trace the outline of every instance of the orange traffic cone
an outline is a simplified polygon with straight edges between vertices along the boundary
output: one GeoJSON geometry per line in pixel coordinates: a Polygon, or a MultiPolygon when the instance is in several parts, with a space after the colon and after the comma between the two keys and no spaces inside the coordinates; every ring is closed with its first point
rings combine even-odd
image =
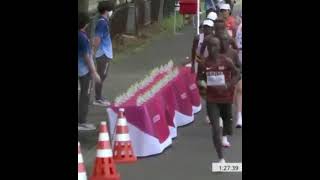
{"type": "Polygon", "coordinates": [[[87,180],[87,177],[84,164],[82,155],[79,141],[78,143],[78,180],[87,180]]]}
{"type": "Polygon", "coordinates": [[[101,122],[100,127],[99,139],[97,147],[97,153],[94,167],[92,175],[89,180],[120,180],[120,176],[117,172],[114,162],[112,154],[112,149],[110,145],[109,135],[108,130],[106,123],[107,122],[101,122]]]}
{"type": "Polygon", "coordinates": [[[131,142],[130,137],[128,133],[128,128],[127,121],[124,115],[124,110],[125,109],[121,108],[119,110],[119,117],[117,123],[116,131],[116,135],[114,149],[114,154],[113,159],[114,157],[115,162],[120,163],[131,163],[136,161],[137,159],[133,152],[131,142]]]}

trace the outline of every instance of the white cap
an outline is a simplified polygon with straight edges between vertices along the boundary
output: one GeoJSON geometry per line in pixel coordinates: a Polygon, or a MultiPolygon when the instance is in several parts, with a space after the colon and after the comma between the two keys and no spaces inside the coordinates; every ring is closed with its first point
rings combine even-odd
{"type": "Polygon", "coordinates": [[[208,19],[213,20],[213,21],[217,19],[217,14],[214,12],[210,12],[207,16],[208,19]]]}
{"type": "Polygon", "coordinates": [[[228,4],[221,4],[220,7],[220,9],[227,10],[231,10],[230,5],[228,4]]]}
{"type": "Polygon", "coordinates": [[[212,20],[207,19],[203,21],[203,26],[208,25],[206,26],[213,27],[214,25],[214,24],[212,20]]]}

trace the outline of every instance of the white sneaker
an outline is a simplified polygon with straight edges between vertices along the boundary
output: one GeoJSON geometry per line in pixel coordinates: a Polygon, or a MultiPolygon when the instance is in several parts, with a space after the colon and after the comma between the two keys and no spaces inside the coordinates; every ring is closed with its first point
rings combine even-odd
{"type": "Polygon", "coordinates": [[[242,126],[242,117],[241,116],[236,119],[238,119],[236,124],[236,128],[241,128],[242,126]]]}
{"type": "Polygon", "coordinates": [[[78,124],[78,130],[83,130],[85,131],[88,130],[86,131],[91,130],[95,130],[96,128],[93,124],[87,123],[81,123],[83,124],[78,124]]]}
{"type": "Polygon", "coordinates": [[[105,107],[109,106],[112,104],[110,102],[103,98],[102,99],[96,100],[93,102],[93,105],[105,107]]]}
{"type": "Polygon", "coordinates": [[[219,119],[219,125],[222,129],[223,127],[223,121],[221,117],[219,119]]]}
{"type": "Polygon", "coordinates": [[[227,136],[223,136],[222,139],[222,146],[226,148],[228,148],[232,145],[228,142],[227,136]]]}

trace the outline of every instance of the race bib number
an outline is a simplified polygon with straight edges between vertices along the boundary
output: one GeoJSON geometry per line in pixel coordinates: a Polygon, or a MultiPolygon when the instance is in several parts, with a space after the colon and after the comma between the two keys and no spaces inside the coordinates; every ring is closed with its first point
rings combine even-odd
{"type": "Polygon", "coordinates": [[[210,72],[212,73],[207,73],[207,85],[210,86],[224,86],[226,85],[225,81],[225,77],[223,73],[221,72],[210,72]]]}

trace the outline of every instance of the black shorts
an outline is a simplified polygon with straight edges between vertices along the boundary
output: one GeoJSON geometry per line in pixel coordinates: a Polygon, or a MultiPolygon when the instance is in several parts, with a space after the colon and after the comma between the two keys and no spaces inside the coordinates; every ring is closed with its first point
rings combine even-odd
{"type": "MultiPolygon", "coordinates": [[[[207,102],[207,113],[210,121],[213,126],[219,126],[219,118],[221,117],[223,121],[223,136],[230,135],[232,135],[232,104],[230,103],[213,103],[207,102]]],[[[218,127],[213,127],[214,129],[218,127]]]]}
{"type": "Polygon", "coordinates": [[[211,121],[219,120],[220,116],[223,120],[231,120],[232,118],[232,103],[213,103],[207,102],[207,111],[210,121],[211,121]]]}

